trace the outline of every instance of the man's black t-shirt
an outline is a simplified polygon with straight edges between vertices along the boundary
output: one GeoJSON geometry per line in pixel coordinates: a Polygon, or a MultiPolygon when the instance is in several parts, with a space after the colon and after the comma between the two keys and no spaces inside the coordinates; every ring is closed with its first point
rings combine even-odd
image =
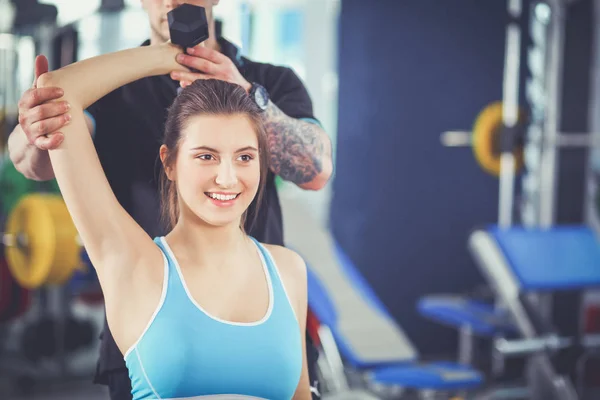
{"type": "MultiPolygon", "coordinates": [[[[166,234],[160,223],[158,180],[161,169],[159,150],[162,141],[167,112],[178,93],[179,83],[167,75],[144,78],[126,85],[108,94],[87,109],[95,123],[94,140],[99,158],[108,180],[119,202],[152,238],[166,234]]],[[[287,115],[299,119],[314,120],[311,100],[305,86],[293,71],[289,68],[254,62],[241,56],[237,47],[223,38],[219,38],[220,51],[232,60],[247,81],[259,83],[266,88],[273,103],[287,115]]],[[[275,175],[269,170],[262,204],[258,208],[258,215],[254,224],[245,227],[247,233],[263,243],[283,245],[283,233],[281,209],[275,186],[275,175]]],[[[102,375],[107,371],[124,368],[124,360],[105,324],[96,382],[106,382],[102,375]]],[[[257,208],[255,202],[250,207],[247,221],[252,221],[257,208]]],[[[150,45],[148,40],[142,45],[150,45]]]]}

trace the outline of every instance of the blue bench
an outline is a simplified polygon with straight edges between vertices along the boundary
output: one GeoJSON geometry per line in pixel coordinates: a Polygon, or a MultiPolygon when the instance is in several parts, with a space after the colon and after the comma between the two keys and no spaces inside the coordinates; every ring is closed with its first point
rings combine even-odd
{"type": "MultiPolygon", "coordinates": [[[[520,291],[539,292],[552,292],[575,289],[580,290],[600,287],[600,243],[592,230],[584,226],[559,226],[548,229],[532,229],[521,227],[513,227],[509,229],[503,229],[496,226],[491,226],[484,231],[477,231],[472,234],[470,240],[472,248],[485,258],[486,248],[477,247],[477,239],[484,246],[481,238],[486,236],[494,242],[504,258],[486,266],[482,265],[485,271],[497,275],[503,268],[508,270],[520,291]]],[[[487,250],[488,256],[495,257],[490,251],[489,246],[487,250]]]]}
{"type": "MultiPolygon", "coordinates": [[[[510,313],[514,321],[518,339],[543,341],[547,337],[561,334],[541,314],[539,308],[531,299],[531,295],[550,294],[565,291],[582,291],[600,288],[600,243],[594,232],[588,226],[555,226],[547,229],[516,226],[507,228],[492,225],[474,231],[469,237],[468,246],[478,266],[500,300],[510,313]]],[[[534,348],[524,355],[534,353],[538,356],[530,358],[535,364],[534,369],[543,369],[548,382],[557,378],[559,374],[551,359],[534,348]]],[[[568,376],[564,374],[562,385],[548,385],[556,398],[566,398],[564,393],[574,393],[573,385],[568,376]]],[[[561,365],[561,370],[569,370],[572,366],[561,365]]],[[[573,310],[574,314],[580,310],[573,310]]],[[[501,347],[506,352],[506,347],[501,347]]]]}
{"type": "Polygon", "coordinates": [[[431,295],[420,299],[417,305],[417,309],[422,316],[441,324],[460,329],[468,328],[475,335],[486,337],[504,336],[514,332],[514,326],[505,312],[498,310],[492,305],[481,301],[473,300],[463,296],[453,295],[431,295]]]}
{"type": "MultiPolygon", "coordinates": [[[[343,360],[345,368],[350,368],[364,375],[370,383],[387,386],[399,386],[409,390],[442,392],[471,390],[481,386],[484,381],[482,374],[474,369],[453,362],[419,363],[417,353],[377,296],[349,259],[337,245],[335,251],[337,257],[336,267],[329,266],[320,271],[308,266],[308,300],[310,309],[319,321],[322,327],[319,338],[325,350],[324,355],[329,358],[343,360]],[[369,324],[378,323],[376,332],[372,330],[373,325],[361,328],[356,321],[348,321],[348,316],[364,318],[369,324]],[[332,280],[347,281],[347,285],[343,286],[344,293],[335,293],[340,282],[327,282],[322,275],[332,280]],[[342,309],[352,303],[353,307],[351,311],[342,309]],[[406,350],[396,351],[400,346],[408,346],[406,350]],[[356,298],[363,303],[358,306],[356,298]],[[387,347],[387,351],[379,351],[387,347]]],[[[337,376],[337,381],[345,378],[337,376]]]]}

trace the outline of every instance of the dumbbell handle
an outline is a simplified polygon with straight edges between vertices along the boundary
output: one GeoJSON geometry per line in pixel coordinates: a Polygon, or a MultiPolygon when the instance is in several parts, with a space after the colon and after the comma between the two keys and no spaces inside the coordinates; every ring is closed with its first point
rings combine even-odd
{"type": "MultiPolygon", "coordinates": [[[[593,148],[600,147],[600,134],[592,133],[562,133],[557,135],[555,145],[559,148],[593,148]]],[[[472,143],[472,132],[468,131],[447,131],[441,134],[440,141],[446,147],[469,147],[472,143]]]]}
{"type": "MultiPolygon", "coordinates": [[[[28,236],[24,233],[20,233],[16,235],[9,233],[4,233],[0,232],[1,236],[2,242],[6,247],[15,247],[24,248],[28,247],[29,243],[28,236]]],[[[75,236],[76,243],[80,246],[84,246],[79,235],[75,236]]]]}

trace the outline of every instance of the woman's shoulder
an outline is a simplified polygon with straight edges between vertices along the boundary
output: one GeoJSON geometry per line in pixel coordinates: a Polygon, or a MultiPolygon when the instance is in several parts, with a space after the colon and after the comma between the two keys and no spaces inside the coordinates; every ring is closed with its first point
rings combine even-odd
{"type": "Polygon", "coordinates": [[[294,282],[306,282],[306,264],[303,258],[296,252],[283,246],[260,243],[270,252],[278,270],[283,276],[284,280],[290,279],[294,282]]]}

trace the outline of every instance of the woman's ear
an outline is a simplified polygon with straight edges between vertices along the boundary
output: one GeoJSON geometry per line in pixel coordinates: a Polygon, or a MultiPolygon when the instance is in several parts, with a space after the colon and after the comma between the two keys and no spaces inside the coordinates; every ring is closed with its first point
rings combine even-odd
{"type": "Polygon", "coordinates": [[[172,166],[167,166],[166,161],[168,157],[169,153],[169,149],[168,149],[165,144],[161,145],[159,153],[161,161],[162,164],[168,179],[172,181],[174,180],[173,174],[173,170],[172,166]]]}

